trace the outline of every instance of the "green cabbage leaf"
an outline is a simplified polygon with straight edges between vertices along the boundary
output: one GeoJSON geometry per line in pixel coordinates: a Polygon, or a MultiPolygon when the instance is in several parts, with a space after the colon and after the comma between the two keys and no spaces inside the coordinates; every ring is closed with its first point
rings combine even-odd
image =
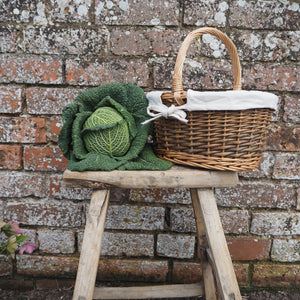
{"type": "Polygon", "coordinates": [[[72,171],[111,171],[115,169],[124,170],[165,170],[170,168],[173,164],[156,157],[151,147],[147,142],[148,137],[151,133],[152,128],[150,124],[141,125],[141,123],[148,119],[147,110],[147,102],[144,91],[137,86],[130,83],[109,83],[83,92],[76,97],[75,103],[69,104],[62,110],[63,126],[60,132],[58,140],[58,144],[63,154],[69,161],[67,168],[72,171]]]}

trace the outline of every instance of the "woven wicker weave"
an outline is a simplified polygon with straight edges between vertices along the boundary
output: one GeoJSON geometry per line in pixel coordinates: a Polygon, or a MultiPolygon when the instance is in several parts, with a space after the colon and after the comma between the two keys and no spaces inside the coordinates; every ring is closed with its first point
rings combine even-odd
{"type": "MultiPolygon", "coordinates": [[[[231,111],[197,111],[187,112],[189,122],[186,124],[174,119],[159,118],[154,121],[154,149],[157,155],[162,158],[173,162],[179,164],[208,169],[237,171],[244,170],[252,170],[258,166],[264,147],[267,129],[268,128],[273,110],[269,109],[247,109],[249,110],[231,111]]],[[[241,72],[239,59],[237,53],[236,47],[228,37],[217,29],[206,27],[192,31],[185,39],[179,51],[176,61],[172,83],[172,92],[163,94],[161,98],[164,104],[168,106],[172,105],[182,105],[186,103],[186,96],[182,86],[182,69],[187,50],[192,41],[196,38],[207,33],[211,34],[219,38],[225,45],[230,54],[232,61],[234,77],[233,90],[241,90],[241,72]]]]}

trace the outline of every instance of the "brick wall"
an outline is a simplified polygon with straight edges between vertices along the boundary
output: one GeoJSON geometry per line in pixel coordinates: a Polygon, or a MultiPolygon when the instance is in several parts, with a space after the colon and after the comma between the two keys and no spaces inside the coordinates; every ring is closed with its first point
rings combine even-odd
{"type": "MultiPolygon", "coordinates": [[[[155,89],[170,89],[171,75],[179,45],[189,31],[202,26],[217,27],[231,37],[238,48],[243,71],[243,88],[275,92],[280,98],[279,110],[273,117],[265,151],[259,169],[240,173],[239,187],[215,189],[223,224],[240,285],[246,288],[300,288],[300,160],[299,43],[299,2],[286,0],[252,1],[244,0],[178,1],[156,0],[147,1],[53,0],[2,0],[0,10],[0,219],[19,221],[26,230],[30,239],[38,244],[38,250],[32,255],[17,256],[16,262],[0,255],[0,288],[9,287],[28,289],[56,286],[56,278],[62,286],[72,284],[75,278],[89,198],[92,191],[66,188],[62,182],[62,173],[67,163],[57,145],[57,136],[61,127],[61,111],[81,90],[109,82],[131,81],[148,91],[155,89]]],[[[201,273],[195,223],[188,189],[130,190],[115,189],[110,199],[98,279],[110,281],[137,281],[161,283],[170,282],[196,282],[201,273]]],[[[230,89],[232,85],[231,64],[223,45],[216,39],[206,35],[191,47],[184,69],[184,86],[190,88],[211,90],[230,89]]]]}

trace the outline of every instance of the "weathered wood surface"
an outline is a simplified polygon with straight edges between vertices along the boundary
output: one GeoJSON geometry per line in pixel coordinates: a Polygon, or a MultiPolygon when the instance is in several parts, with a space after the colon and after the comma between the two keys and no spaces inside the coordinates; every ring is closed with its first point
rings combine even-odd
{"type": "Polygon", "coordinates": [[[170,285],[152,286],[130,287],[105,287],[95,288],[94,292],[93,299],[144,299],[155,298],[186,297],[203,296],[203,288],[201,284],[180,284],[178,285],[170,285]]]}
{"type": "Polygon", "coordinates": [[[194,212],[196,220],[197,233],[199,246],[200,246],[200,255],[202,270],[204,284],[205,294],[205,298],[208,300],[217,300],[217,291],[214,277],[212,267],[208,260],[206,250],[208,247],[208,242],[206,236],[205,230],[200,210],[200,206],[197,193],[197,189],[190,189],[191,195],[194,212]]]}
{"type": "Polygon", "coordinates": [[[101,243],[104,227],[109,198],[110,190],[98,190],[93,192],[91,199],[89,210],[87,218],[79,263],[73,296],[73,300],[91,300],[93,295],[100,253],[101,243]]]}
{"type": "Polygon", "coordinates": [[[170,170],[164,171],[149,171],[145,170],[137,171],[120,171],[116,170],[109,172],[97,171],[77,172],[66,170],[63,176],[65,184],[69,186],[82,186],[100,189],[112,187],[129,188],[190,188],[234,186],[238,183],[238,177],[236,172],[224,171],[209,171],[179,166],[173,166],[170,170]]]}
{"type": "Polygon", "coordinates": [[[221,293],[222,299],[227,300],[240,300],[242,299],[229,252],[223,229],[221,223],[213,191],[212,189],[197,189],[197,191],[199,206],[208,242],[209,248],[208,254],[211,256],[211,260],[213,265],[220,293],[221,293]]]}

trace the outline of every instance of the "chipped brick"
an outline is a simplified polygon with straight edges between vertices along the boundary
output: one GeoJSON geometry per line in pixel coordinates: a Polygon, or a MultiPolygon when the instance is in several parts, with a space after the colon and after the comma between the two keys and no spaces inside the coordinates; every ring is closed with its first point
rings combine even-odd
{"type": "Polygon", "coordinates": [[[0,30],[0,52],[8,53],[11,52],[15,52],[16,46],[17,34],[16,29],[10,26],[2,27],[1,25],[0,30]]]}
{"type": "Polygon", "coordinates": [[[90,199],[92,193],[91,189],[85,188],[75,188],[67,187],[63,182],[63,180],[62,175],[54,175],[50,177],[50,197],[52,197],[58,199],[84,200],[89,199],[90,199]]]}

